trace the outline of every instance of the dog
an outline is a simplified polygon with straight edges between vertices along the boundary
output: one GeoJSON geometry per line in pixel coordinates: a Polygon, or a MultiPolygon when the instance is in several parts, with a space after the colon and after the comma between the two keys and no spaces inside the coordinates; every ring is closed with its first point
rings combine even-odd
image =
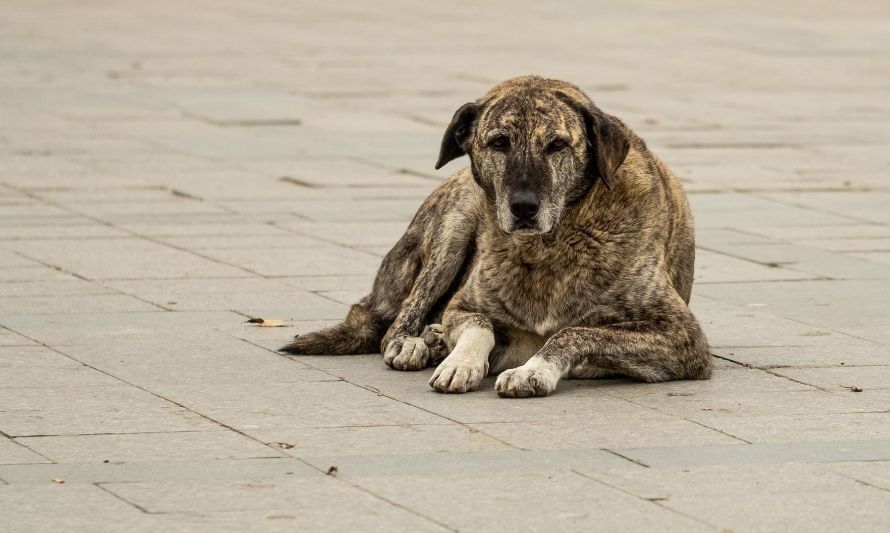
{"type": "Polygon", "coordinates": [[[529,75],[500,83],[479,99],[459,107],[445,132],[436,169],[465,154],[471,165],[445,180],[423,203],[403,236],[384,258],[369,295],[351,307],[345,320],[336,326],[297,337],[281,350],[296,354],[350,354],[382,351],[385,364],[397,370],[417,370],[437,364],[429,384],[436,392],[461,393],[476,389],[486,375],[499,374],[494,388],[501,397],[545,396],[554,391],[560,378],[595,378],[619,375],[646,382],[710,378],[712,366],[707,339],[689,308],[695,255],[693,218],[681,185],[671,172],[621,120],[600,110],[577,86],[561,81],[529,75]]]}

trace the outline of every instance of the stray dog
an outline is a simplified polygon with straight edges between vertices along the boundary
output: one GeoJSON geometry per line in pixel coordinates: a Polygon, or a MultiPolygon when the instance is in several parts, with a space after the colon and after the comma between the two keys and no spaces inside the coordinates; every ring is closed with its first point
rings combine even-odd
{"type": "Polygon", "coordinates": [[[397,370],[418,370],[439,362],[429,383],[438,392],[461,393],[475,389],[487,374],[500,374],[494,388],[503,397],[545,396],[554,390],[562,377],[587,378],[621,375],[648,382],[682,379],[708,379],[712,370],[707,340],[688,306],[693,279],[694,249],[693,219],[681,186],[670,171],[622,121],[601,111],[578,87],[565,82],[529,76],[503,81],[478,100],[459,107],[445,133],[436,170],[461,155],[469,155],[470,166],[447,179],[425,200],[401,239],[384,258],[370,294],[351,307],[344,323],[296,338],[281,350],[299,354],[349,354],[382,351],[385,364],[397,370]]]}

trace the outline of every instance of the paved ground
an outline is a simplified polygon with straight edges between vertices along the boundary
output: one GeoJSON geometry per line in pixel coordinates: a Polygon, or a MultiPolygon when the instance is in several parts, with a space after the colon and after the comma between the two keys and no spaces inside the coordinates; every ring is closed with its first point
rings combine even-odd
{"type": "Polygon", "coordinates": [[[810,3],[803,11],[782,0],[735,8],[707,2],[602,3],[455,5],[387,1],[350,5],[332,2],[64,2],[5,1],[0,19],[0,501],[5,531],[434,530],[887,530],[890,526],[890,149],[888,8],[868,1],[810,3]],[[526,401],[500,400],[487,379],[482,391],[463,396],[439,396],[425,385],[430,372],[400,373],[386,369],[378,356],[285,358],[274,350],[294,334],[332,323],[367,289],[376,266],[430,188],[465,162],[432,171],[441,134],[454,109],[500,79],[530,71],[573,80],[636,129],[685,181],[697,218],[699,255],[693,307],[709,333],[718,369],[712,381],[647,385],[621,381],[563,383],[553,397],[526,401]],[[288,320],[288,328],[260,328],[243,323],[250,316],[288,320]]]}

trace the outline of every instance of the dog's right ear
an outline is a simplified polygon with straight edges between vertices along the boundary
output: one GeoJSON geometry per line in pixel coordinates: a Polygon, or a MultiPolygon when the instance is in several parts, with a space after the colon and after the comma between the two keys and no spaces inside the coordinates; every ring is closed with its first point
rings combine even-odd
{"type": "Polygon", "coordinates": [[[476,103],[470,102],[460,107],[455,113],[450,123],[445,132],[441,145],[439,157],[435,167],[438,170],[446,164],[456,158],[466,154],[465,143],[472,132],[473,124],[479,113],[479,107],[476,103]]]}

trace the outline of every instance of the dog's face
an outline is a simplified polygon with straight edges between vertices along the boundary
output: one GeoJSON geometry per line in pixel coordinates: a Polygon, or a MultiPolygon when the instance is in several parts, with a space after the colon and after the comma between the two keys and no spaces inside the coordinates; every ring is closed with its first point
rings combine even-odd
{"type": "Polygon", "coordinates": [[[470,156],[473,175],[492,203],[499,226],[507,233],[540,234],[553,230],[562,219],[567,207],[585,195],[599,178],[607,187],[611,176],[626,154],[627,142],[620,130],[607,121],[580,90],[569,84],[535,77],[526,77],[507,81],[493,89],[479,101],[466,104],[457,111],[445,135],[437,168],[465,153],[470,156]]]}

